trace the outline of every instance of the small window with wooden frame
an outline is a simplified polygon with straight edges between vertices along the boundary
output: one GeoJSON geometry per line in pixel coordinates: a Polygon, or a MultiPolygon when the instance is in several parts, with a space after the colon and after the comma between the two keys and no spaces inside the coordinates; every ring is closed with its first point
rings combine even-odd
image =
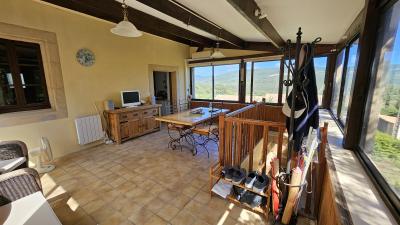
{"type": "Polygon", "coordinates": [[[39,44],[26,42],[3,39],[0,39],[0,114],[20,111],[24,111],[51,108],[48,95],[40,48],[39,44]]]}

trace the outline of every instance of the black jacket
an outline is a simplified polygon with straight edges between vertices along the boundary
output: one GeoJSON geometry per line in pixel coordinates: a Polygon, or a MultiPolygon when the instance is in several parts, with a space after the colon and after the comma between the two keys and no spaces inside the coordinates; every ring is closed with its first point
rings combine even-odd
{"type": "MultiPolygon", "coordinates": [[[[302,115],[294,120],[294,130],[293,134],[294,142],[294,151],[298,151],[300,150],[303,138],[307,136],[310,127],[317,129],[319,126],[318,96],[314,63],[313,59],[311,59],[304,69],[302,73],[300,78],[302,82],[306,80],[304,87],[299,90],[303,92],[306,99],[308,107],[302,115]]],[[[287,130],[290,131],[290,119],[291,118],[287,117],[286,124],[287,130]]],[[[308,51],[307,58],[311,57],[311,51],[308,51]]],[[[311,45],[309,44],[308,49],[311,49],[311,45]]]]}

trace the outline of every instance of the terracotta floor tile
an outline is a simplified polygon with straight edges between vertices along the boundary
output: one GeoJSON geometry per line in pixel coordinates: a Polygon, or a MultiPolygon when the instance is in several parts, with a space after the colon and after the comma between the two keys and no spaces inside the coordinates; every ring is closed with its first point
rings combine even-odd
{"type": "Polygon", "coordinates": [[[130,216],[129,216],[128,220],[132,222],[136,225],[139,225],[144,224],[150,220],[150,218],[154,215],[150,210],[143,208],[141,208],[135,212],[130,216]]]}
{"type": "Polygon", "coordinates": [[[207,204],[211,199],[211,197],[209,193],[206,193],[202,191],[199,191],[193,199],[203,204],[207,204]]]}
{"type": "Polygon", "coordinates": [[[174,199],[171,202],[171,204],[180,209],[182,209],[191,199],[187,196],[183,194],[179,195],[174,199]]]}
{"type": "Polygon", "coordinates": [[[102,207],[107,203],[105,202],[101,199],[96,199],[94,200],[93,200],[82,206],[82,207],[85,211],[86,213],[90,214],[102,207]]]}
{"type": "Polygon", "coordinates": [[[157,216],[158,215],[164,219],[164,220],[169,221],[175,217],[178,213],[181,210],[170,204],[166,204],[163,208],[158,211],[160,212],[157,212],[157,216]]]}
{"type": "Polygon", "coordinates": [[[98,224],[143,225],[171,224],[176,225],[194,225],[217,224],[221,225],[240,224],[266,224],[260,216],[244,209],[232,205],[224,200],[214,197],[210,198],[208,187],[209,178],[208,172],[210,164],[218,158],[217,145],[210,145],[210,160],[204,151],[199,151],[199,155],[193,156],[187,147],[173,151],[167,148],[169,138],[167,132],[163,130],[124,143],[120,145],[101,145],[85,150],[79,151],[55,160],[56,169],[48,174],[42,175],[42,185],[46,194],[59,185],[63,187],[72,197],[68,203],[72,206],[55,207],[55,212],[63,224],[86,225],[98,224]]]}
{"type": "Polygon", "coordinates": [[[191,214],[185,210],[181,210],[171,221],[171,224],[174,225],[189,225],[193,224],[196,219],[196,217],[195,217],[191,214]]]}
{"type": "Polygon", "coordinates": [[[143,225],[168,225],[169,223],[160,217],[156,215],[154,215],[143,225]]]}

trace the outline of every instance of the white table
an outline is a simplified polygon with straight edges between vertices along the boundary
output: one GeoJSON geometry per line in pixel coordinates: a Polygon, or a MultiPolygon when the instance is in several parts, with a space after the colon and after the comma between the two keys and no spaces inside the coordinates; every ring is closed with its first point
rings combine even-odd
{"type": "Polygon", "coordinates": [[[0,174],[12,171],[13,170],[19,166],[26,162],[26,158],[24,157],[17,157],[19,158],[15,158],[6,160],[0,160],[0,174]]]}
{"type": "Polygon", "coordinates": [[[0,207],[0,224],[7,225],[62,225],[61,223],[48,203],[41,192],[37,192],[0,207]]]}

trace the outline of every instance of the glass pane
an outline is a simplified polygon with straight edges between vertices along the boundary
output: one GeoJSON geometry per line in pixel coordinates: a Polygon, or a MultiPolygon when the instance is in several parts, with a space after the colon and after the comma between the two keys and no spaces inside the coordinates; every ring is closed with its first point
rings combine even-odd
{"type": "Polygon", "coordinates": [[[250,62],[246,62],[246,100],[244,101],[249,102],[251,102],[251,69],[252,63],[250,62]]]}
{"type": "Polygon", "coordinates": [[[21,45],[16,45],[15,47],[17,56],[18,64],[22,65],[26,64],[27,65],[38,65],[39,63],[38,54],[40,50],[39,46],[34,44],[29,44],[29,46],[21,45]]]}
{"type": "Polygon", "coordinates": [[[44,75],[42,73],[39,57],[40,56],[39,52],[40,50],[39,46],[35,46],[33,43],[28,46],[16,44],[15,48],[17,57],[17,61],[19,66],[22,87],[24,90],[26,104],[38,103],[42,103],[47,100],[46,95],[44,81],[41,79],[44,79],[44,75]]]}
{"type": "Polygon", "coordinates": [[[4,45],[0,43],[0,106],[14,105],[18,104],[16,102],[16,98],[14,85],[12,75],[9,67],[7,53],[6,49],[4,45]]]}
{"type": "Polygon", "coordinates": [[[362,135],[360,146],[371,160],[393,190],[400,198],[400,100],[400,2],[397,2],[393,7],[385,13],[380,27],[377,46],[374,63],[377,69],[373,73],[369,95],[362,135]]]}
{"type": "Polygon", "coordinates": [[[208,66],[204,67],[194,67],[193,70],[193,88],[194,94],[193,92],[193,97],[197,99],[213,99],[212,92],[212,68],[211,66],[208,66]]]}
{"type": "Polygon", "coordinates": [[[345,124],[347,120],[347,114],[348,110],[350,93],[353,85],[353,81],[355,76],[355,71],[357,59],[358,41],[358,39],[352,43],[350,47],[349,51],[345,81],[344,89],[343,94],[342,106],[340,116],[340,120],[345,124]]]}
{"type": "Polygon", "coordinates": [[[21,78],[22,86],[24,90],[26,103],[28,104],[45,102],[47,100],[46,98],[44,85],[42,85],[42,73],[39,67],[37,66],[19,66],[20,70],[21,74],[20,73],[21,78]]]}
{"type": "Polygon", "coordinates": [[[239,68],[240,70],[239,64],[233,64],[231,65],[226,65],[214,66],[214,88],[215,100],[226,100],[239,101],[239,68]]]}
{"type": "Polygon", "coordinates": [[[333,88],[332,94],[331,107],[333,113],[337,118],[338,114],[337,116],[340,93],[343,71],[345,55],[345,49],[343,49],[337,56],[335,71],[334,75],[333,88]]]}
{"type": "Polygon", "coordinates": [[[325,87],[325,80],[327,61],[327,57],[318,57],[314,58],[314,64],[316,79],[317,88],[318,92],[318,101],[320,105],[322,104],[322,100],[325,87]]]}
{"type": "Polygon", "coordinates": [[[267,61],[265,62],[254,62],[253,89],[253,101],[261,102],[264,97],[266,102],[273,103],[278,103],[279,87],[280,61],[267,61]]]}

